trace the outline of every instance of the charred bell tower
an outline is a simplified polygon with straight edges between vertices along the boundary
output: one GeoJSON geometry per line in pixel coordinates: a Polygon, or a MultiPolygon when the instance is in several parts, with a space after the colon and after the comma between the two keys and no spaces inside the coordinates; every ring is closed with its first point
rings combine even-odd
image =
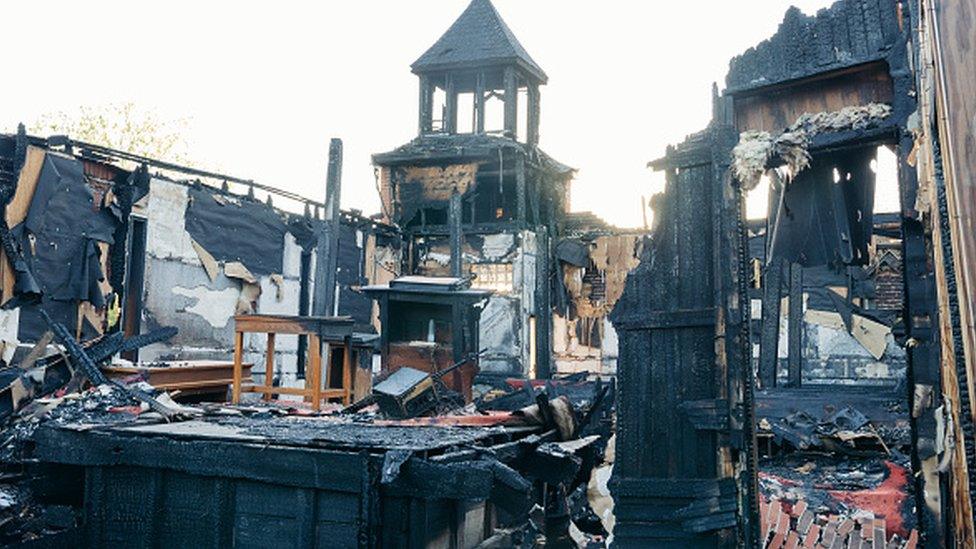
{"type": "MultiPolygon", "coordinates": [[[[566,212],[573,169],[552,159],[539,148],[540,86],[547,83],[547,75],[527,52],[489,0],[472,0],[445,33],[410,66],[419,79],[419,132],[413,140],[393,150],[374,155],[384,221],[401,228],[405,244],[399,275],[467,277],[475,289],[491,290],[480,329],[481,376],[549,377],[551,371],[552,306],[550,284],[558,272],[552,253],[552,237],[558,234],[566,212]]],[[[407,365],[412,357],[396,355],[392,346],[385,346],[384,356],[407,365]]]]}
{"type": "Polygon", "coordinates": [[[506,137],[519,140],[531,146],[539,142],[540,86],[546,84],[547,76],[519,42],[489,0],[474,0],[440,39],[412,64],[411,69],[419,78],[419,131],[421,135],[436,132],[455,134],[459,131],[459,101],[462,97],[471,101],[471,127],[474,134],[500,129],[506,137]],[[502,128],[493,127],[494,120],[488,120],[488,100],[499,99],[503,104],[502,128]],[[520,135],[519,95],[524,92],[527,103],[524,118],[525,135],[520,135]],[[435,107],[435,97],[444,98],[435,107]]]}

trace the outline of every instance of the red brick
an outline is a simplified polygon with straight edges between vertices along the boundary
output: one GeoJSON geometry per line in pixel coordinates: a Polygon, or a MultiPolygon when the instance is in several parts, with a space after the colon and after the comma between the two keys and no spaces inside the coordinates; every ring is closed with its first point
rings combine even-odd
{"type": "Polygon", "coordinates": [[[814,514],[806,509],[802,514],[798,520],[797,530],[801,535],[805,535],[813,523],[814,519],[814,514]]]}
{"type": "Polygon", "coordinates": [[[775,531],[777,533],[781,533],[785,536],[790,530],[790,516],[786,513],[781,513],[775,531]]]}
{"type": "Polygon", "coordinates": [[[795,517],[799,517],[807,510],[808,506],[807,502],[801,499],[796,502],[793,506],[791,514],[795,517]]]}
{"type": "Polygon", "coordinates": [[[875,526],[874,530],[873,539],[873,549],[885,549],[886,534],[884,530],[875,526]]]}
{"type": "Polygon", "coordinates": [[[830,547],[834,540],[837,535],[837,529],[838,525],[836,521],[832,521],[823,528],[821,537],[822,539],[822,544],[828,547],[830,547]]]}
{"type": "Polygon", "coordinates": [[[770,504],[766,514],[765,523],[761,526],[764,534],[764,539],[768,538],[771,531],[773,531],[778,524],[782,506],[778,500],[773,500],[770,504]]]}
{"type": "Polygon", "coordinates": [[[814,549],[816,545],[820,538],[821,528],[819,525],[813,524],[810,528],[803,540],[803,546],[808,549],[814,549]]]}

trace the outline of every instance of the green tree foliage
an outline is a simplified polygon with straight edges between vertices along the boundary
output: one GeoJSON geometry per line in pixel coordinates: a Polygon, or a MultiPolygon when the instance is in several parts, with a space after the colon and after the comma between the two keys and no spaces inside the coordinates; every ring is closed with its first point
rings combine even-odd
{"type": "Polygon", "coordinates": [[[29,126],[29,132],[39,136],[66,135],[73,140],[99,145],[157,159],[188,165],[188,147],[184,137],[187,124],[186,120],[165,121],[151,112],[139,108],[131,102],[96,106],[84,106],[73,112],[60,111],[43,115],[29,126]]]}

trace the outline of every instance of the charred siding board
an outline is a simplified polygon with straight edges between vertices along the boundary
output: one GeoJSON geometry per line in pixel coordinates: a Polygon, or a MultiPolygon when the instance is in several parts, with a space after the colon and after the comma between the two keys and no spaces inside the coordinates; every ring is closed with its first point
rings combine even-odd
{"type": "MultiPolygon", "coordinates": [[[[711,163],[697,162],[682,166],[671,165],[658,228],[645,251],[641,264],[628,278],[627,287],[612,315],[619,337],[618,374],[619,378],[617,458],[614,477],[617,524],[614,535],[621,546],[713,547],[717,543],[716,533],[694,534],[685,530],[670,513],[694,501],[694,490],[677,489],[684,485],[718,486],[718,441],[715,432],[697,431],[685,415],[676,412],[685,401],[717,399],[714,340],[715,332],[712,220],[715,177],[711,163]]],[[[709,158],[706,136],[699,136],[687,149],[681,153],[686,158],[709,158]]]]}
{"type": "Polygon", "coordinates": [[[773,87],[737,97],[735,104],[736,124],[739,131],[752,130],[774,132],[782,131],[797,120],[802,114],[838,111],[846,106],[876,103],[891,104],[893,97],[892,83],[886,66],[882,61],[843,71],[827,79],[813,78],[787,86],[773,87]]]}

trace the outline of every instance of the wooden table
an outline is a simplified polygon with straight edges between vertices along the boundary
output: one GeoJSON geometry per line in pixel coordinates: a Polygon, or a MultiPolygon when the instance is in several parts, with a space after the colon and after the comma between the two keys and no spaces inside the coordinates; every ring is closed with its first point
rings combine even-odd
{"type": "Polygon", "coordinates": [[[351,404],[352,374],[352,338],[353,320],[347,317],[312,317],[256,314],[252,315],[240,315],[235,317],[235,339],[234,370],[232,390],[232,403],[239,404],[241,392],[257,392],[263,395],[264,400],[270,400],[273,394],[299,395],[311,402],[313,410],[320,411],[322,399],[341,398],[345,405],[351,404]],[[273,387],[275,338],[277,334],[305,335],[308,339],[308,360],[304,388],[273,387]],[[267,333],[267,343],[264,385],[242,385],[244,333],[267,333]],[[335,346],[344,346],[342,388],[323,390],[322,348],[323,343],[330,349],[335,346]]]}

